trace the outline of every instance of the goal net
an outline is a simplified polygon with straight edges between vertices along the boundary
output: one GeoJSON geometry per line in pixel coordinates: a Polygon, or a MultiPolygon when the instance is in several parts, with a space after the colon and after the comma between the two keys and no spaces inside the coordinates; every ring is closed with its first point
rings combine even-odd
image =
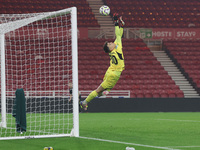
{"type": "Polygon", "coordinates": [[[67,9],[51,12],[24,14],[0,14],[0,39],[1,61],[1,114],[0,119],[0,139],[13,139],[49,137],[70,136],[79,136],[78,97],[78,79],[77,46],[77,10],[75,6],[67,9]],[[26,118],[20,118],[22,119],[26,119],[26,131],[22,131],[17,130],[16,118],[13,115],[14,108],[15,93],[17,89],[23,89],[25,94],[25,102],[26,118]],[[69,83],[73,83],[73,101],[69,101],[69,83]]]}

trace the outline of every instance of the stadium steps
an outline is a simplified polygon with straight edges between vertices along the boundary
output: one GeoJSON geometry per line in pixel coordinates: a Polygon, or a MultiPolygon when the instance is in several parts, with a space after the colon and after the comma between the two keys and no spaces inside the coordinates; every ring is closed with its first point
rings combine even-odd
{"type": "Polygon", "coordinates": [[[152,52],[157,59],[168,73],[175,82],[177,86],[178,85],[181,91],[182,90],[184,94],[185,99],[186,98],[195,98],[200,97],[196,91],[193,87],[188,81],[181,73],[179,70],[167,55],[164,51],[152,51],[152,52]]]}
{"type": "Polygon", "coordinates": [[[103,4],[104,6],[104,2],[101,0],[87,0],[87,3],[88,1],[90,7],[91,7],[93,14],[94,12],[95,17],[100,25],[100,28],[104,28],[113,27],[113,23],[112,19],[110,15],[106,16],[104,16],[100,15],[99,10],[99,9],[103,4]]]}

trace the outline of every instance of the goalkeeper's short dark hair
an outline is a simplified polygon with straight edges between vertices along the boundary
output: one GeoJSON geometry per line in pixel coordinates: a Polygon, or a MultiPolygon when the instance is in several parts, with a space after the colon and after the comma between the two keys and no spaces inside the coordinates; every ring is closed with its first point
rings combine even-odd
{"type": "Polygon", "coordinates": [[[106,41],[103,46],[103,48],[106,53],[109,53],[110,51],[109,47],[107,46],[108,42],[109,41],[106,41]]]}

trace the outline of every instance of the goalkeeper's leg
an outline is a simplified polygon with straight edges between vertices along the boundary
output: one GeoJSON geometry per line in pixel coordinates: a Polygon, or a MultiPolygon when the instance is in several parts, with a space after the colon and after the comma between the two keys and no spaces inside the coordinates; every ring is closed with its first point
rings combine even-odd
{"type": "Polygon", "coordinates": [[[80,102],[80,105],[82,109],[87,110],[88,104],[89,102],[95,98],[95,97],[103,95],[102,94],[104,90],[105,92],[105,89],[100,85],[97,89],[91,92],[85,100],[80,102]]]}
{"type": "Polygon", "coordinates": [[[95,97],[100,96],[103,94],[108,94],[108,90],[109,92],[116,84],[120,77],[121,73],[122,72],[114,71],[115,72],[111,71],[108,70],[105,75],[103,81],[99,87],[95,90],[91,92],[85,100],[80,102],[81,107],[85,110],[87,110],[88,104],[89,102],[95,98],[95,97]]]}

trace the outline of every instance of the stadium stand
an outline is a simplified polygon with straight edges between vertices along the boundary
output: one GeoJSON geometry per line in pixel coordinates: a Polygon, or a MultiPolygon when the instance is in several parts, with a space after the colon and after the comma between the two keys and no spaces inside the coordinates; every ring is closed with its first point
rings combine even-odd
{"type": "Polygon", "coordinates": [[[194,40],[188,39],[190,40],[170,40],[164,41],[164,46],[165,50],[173,61],[178,67],[182,73],[187,79],[198,93],[200,93],[200,80],[199,71],[200,67],[199,63],[200,51],[200,41],[198,40],[194,40]]]}
{"type": "Polygon", "coordinates": [[[145,28],[143,27],[160,28],[166,27],[173,28],[179,28],[196,27],[200,27],[200,24],[198,20],[200,19],[199,13],[200,3],[198,0],[192,0],[189,2],[186,0],[180,1],[182,2],[177,1],[167,0],[162,1],[152,0],[126,0],[122,1],[114,0],[104,0],[107,5],[111,8],[112,12],[119,12],[119,14],[123,15],[127,27],[134,27],[145,28]]]}
{"type": "MultiPolygon", "coordinates": [[[[152,53],[145,43],[140,39],[123,39],[124,52],[126,68],[116,86],[113,90],[131,90],[131,97],[184,97],[183,93],[164,69],[160,63],[152,53]]],[[[192,0],[189,2],[186,0],[180,2],[169,0],[160,1],[146,0],[125,0],[121,2],[114,0],[103,0],[111,9],[111,12],[119,12],[123,17],[127,28],[192,28],[200,28],[199,15],[200,2],[197,0],[192,0]]],[[[109,57],[103,52],[102,47],[105,39],[79,39],[79,86],[80,90],[93,90],[101,83],[103,76],[109,64],[109,57]],[[93,50],[94,46],[97,50],[93,50]],[[98,65],[100,63],[103,65],[98,65]]],[[[37,0],[20,0],[20,4],[18,0],[9,0],[5,1],[1,0],[0,13],[31,13],[52,11],[74,6],[78,7],[78,27],[100,27],[100,25],[97,21],[88,1],[84,0],[67,1],[61,0],[55,1],[51,0],[47,1],[37,0]]],[[[200,93],[200,79],[198,75],[199,71],[198,61],[199,55],[199,40],[185,40],[181,41],[173,40],[167,40],[163,42],[166,47],[166,51],[195,89],[200,93]]],[[[9,52],[7,50],[7,66],[9,74],[9,79],[22,78],[15,75],[17,70],[13,70],[9,64],[17,64],[14,59],[10,57],[9,53],[13,53],[11,47],[9,52]]],[[[58,89],[61,81],[58,77],[56,81],[50,81],[54,77],[50,76],[48,80],[43,86],[47,86],[51,91],[51,82],[56,82],[58,89]]],[[[32,74],[37,66],[29,66],[30,62],[23,67],[29,67],[28,74],[32,74]]],[[[27,90],[31,86],[37,88],[41,87],[41,85],[35,85],[31,84],[26,86],[27,90]]],[[[20,63],[26,64],[25,60],[23,58],[20,63]]],[[[37,60],[41,63],[46,60],[37,60]]],[[[47,80],[44,75],[41,79],[47,80]]],[[[12,91],[8,84],[7,88],[12,91]]],[[[62,67],[62,62],[58,64],[62,67]]],[[[20,85],[25,83],[16,83],[20,85]]],[[[40,71],[39,67],[36,71],[40,71]]],[[[114,39],[107,39],[112,41],[114,39]]],[[[12,81],[13,84],[16,81],[12,81]]]]}
{"type": "MultiPolygon", "coordinates": [[[[197,28],[200,27],[199,19],[200,15],[199,14],[200,2],[196,0],[191,0],[190,2],[186,1],[182,1],[181,3],[175,1],[167,0],[163,1],[141,0],[140,1],[134,0],[126,0],[120,3],[116,0],[104,0],[105,4],[106,4],[111,8],[112,12],[118,12],[125,18],[123,18],[126,23],[126,27],[137,27],[142,28],[146,27],[157,28],[182,28],[193,27],[197,28]]],[[[28,0],[21,0],[19,1],[15,0],[11,0],[5,1],[1,0],[0,13],[4,14],[9,13],[29,13],[42,12],[53,11],[70,7],[75,6],[78,8],[78,27],[101,27],[97,20],[89,5],[88,1],[84,0],[67,1],[61,0],[56,1],[52,0],[46,1],[34,0],[36,1],[28,0]]]]}
{"type": "Polygon", "coordinates": [[[73,1],[57,0],[58,1],[50,0],[46,1],[40,0],[33,0],[35,1],[29,0],[19,0],[21,1],[14,0],[10,0],[6,1],[0,0],[1,5],[0,6],[0,13],[3,14],[8,14],[6,13],[13,14],[32,13],[45,12],[54,11],[67,8],[70,7],[76,6],[78,11],[77,14],[78,12],[78,27],[99,27],[99,25],[96,18],[95,18],[94,14],[89,6],[88,2],[85,0],[77,0],[73,1]]]}

